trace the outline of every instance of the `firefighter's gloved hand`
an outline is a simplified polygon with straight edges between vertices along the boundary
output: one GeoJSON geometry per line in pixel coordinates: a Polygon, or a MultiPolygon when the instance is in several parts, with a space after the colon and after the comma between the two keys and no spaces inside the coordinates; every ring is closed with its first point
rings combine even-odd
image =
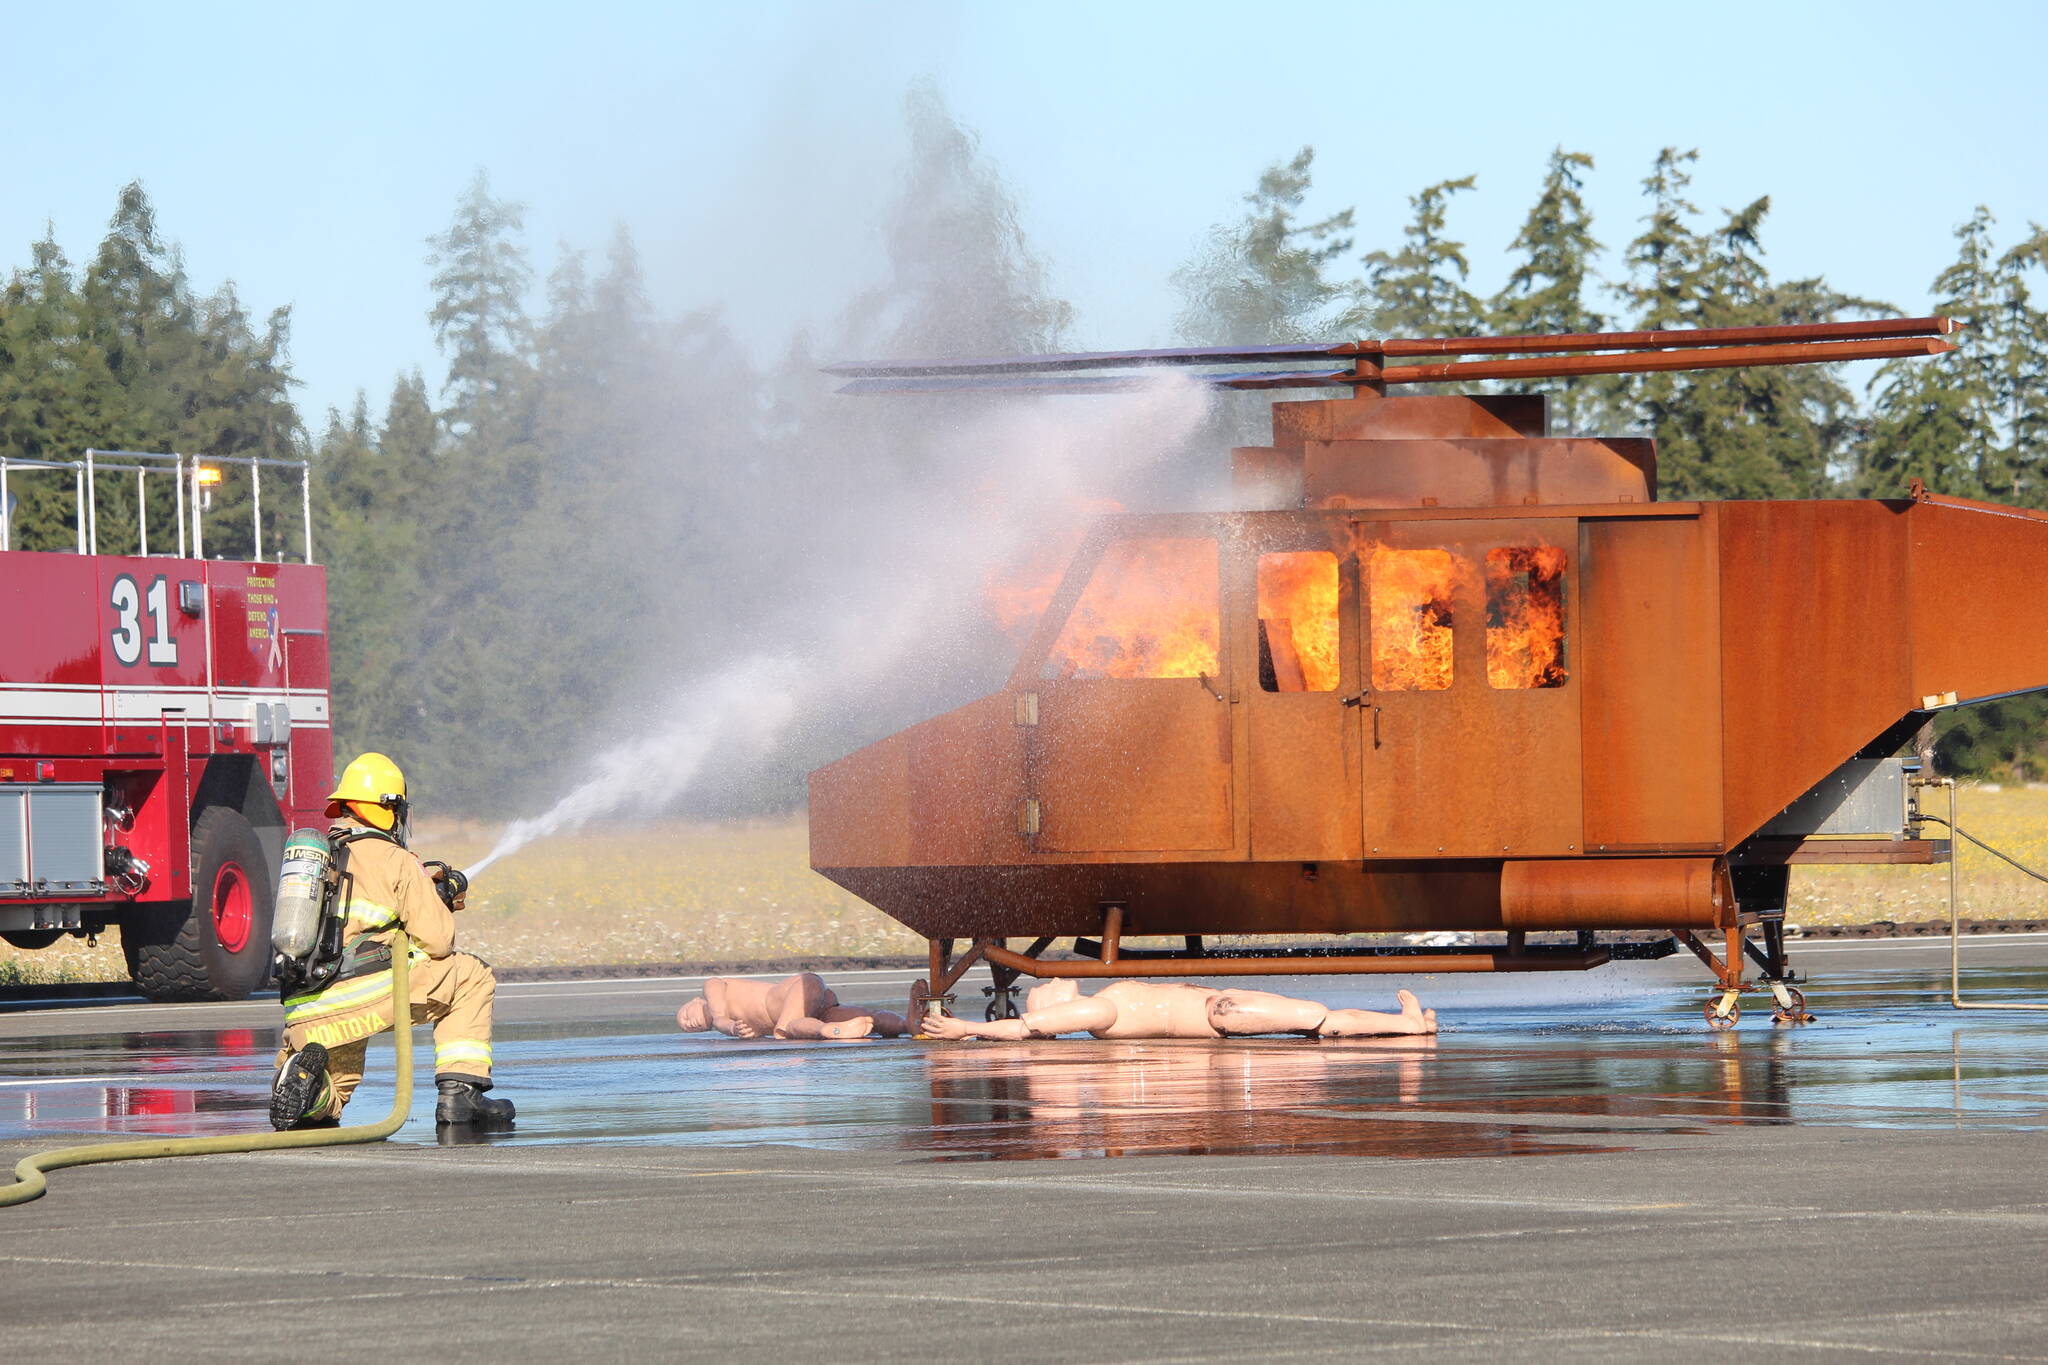
{"type": "Polygon", "coordinates": [[[461,911],[466,903],[466,892],[469,884],[467,876],[462,872],[441,861],[423,861],[422,866],[436,884],[436,888],[448,909],[452,912],[461,911]]]}

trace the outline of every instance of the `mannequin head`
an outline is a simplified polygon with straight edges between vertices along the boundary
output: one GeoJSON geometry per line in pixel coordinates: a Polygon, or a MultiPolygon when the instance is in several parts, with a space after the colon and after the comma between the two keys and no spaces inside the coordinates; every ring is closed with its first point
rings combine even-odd
{"type": "Polygon", "coordinates": [[[705,998],[701,995],[691,999],[680,1008],[677,1014],[677,1023],[683,1032],[695,1032],[706,1031],[712,1028],[710,1008],[705,998]]]}
{"type": "Polygon", "coordinates": [[[1034,987],[1026,994],[1026,1011],[1041,1010],[1079,998],[1081,993],[1078,981],[1071,978],[1055,978],[1034,987]]]}

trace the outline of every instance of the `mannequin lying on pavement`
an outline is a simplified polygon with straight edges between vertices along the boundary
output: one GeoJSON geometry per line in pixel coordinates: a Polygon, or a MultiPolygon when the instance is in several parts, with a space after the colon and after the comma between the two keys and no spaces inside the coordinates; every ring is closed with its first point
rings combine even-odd
{"type": "Polygon", "coordinates": [[[685,1032],[717,1031],[735,1038],[820,1039],[860,1039],[876,1034],[892,1038],[908,1031],[902,1017],[888,1011],[855,1009],[841,1005],[820,977],[807,971],[775,982],[743,978],[707,978],[703,994],[686,1002],[677,1013],[678,1026],[685,1032]]]}
{"type": "Polygon", "coordinates": [[[1351,1037],[1434,1034],[1437,1030],[1435,1011],[1422,1009],[1412,992],[1398,991],[1399,1014],[1350,1009],[1332,1010],[1320,1003],[1263,992],[1133,980],[1115,981],[1092,996],[1084,996],[1073,979],[1056,979],[1031,989],[1021,1018],[983,1023],[930,1015],[920,1025],[925,1036],[948,1039],[1025,1040],[1083,1031],[1102,1039],[1207,1038],[1287,1033],[1321,1037],[1351,1037]]]}

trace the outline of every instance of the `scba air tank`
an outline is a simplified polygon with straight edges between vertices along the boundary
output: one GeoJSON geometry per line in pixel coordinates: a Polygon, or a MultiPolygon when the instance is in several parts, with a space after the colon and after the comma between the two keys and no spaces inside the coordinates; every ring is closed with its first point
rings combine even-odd
{"type": "Polygon", "coordinates": [[[273,947],[286,958],[301,959],[311,952],[318,942],[331,854],[326,835],[314,830],[295,831],[284,846],[281,872],[273,919],[273,947]]]}

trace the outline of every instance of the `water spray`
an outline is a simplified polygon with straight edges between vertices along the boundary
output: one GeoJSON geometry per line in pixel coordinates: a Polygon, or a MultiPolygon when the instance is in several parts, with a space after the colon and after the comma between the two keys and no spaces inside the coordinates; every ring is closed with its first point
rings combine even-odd
{"type": "Polygon", "coordinates": [[[473,881],[498,861],[535,841],[609,816],[657,816],[699,785],[711,758],[722,750],[757,757],[771,753],[832,692],[884,676],[916,648],[930,649],[933,622],[958,620],[989,576],[1053,533],[1118,481],[1168,459],[1198,433],[1210,410],[1210,392],[1181,376],[1161,372],[1127,394],[1066,406],[1041,402],[1012,405],[945,435],[947,448],[974,453],[956,481],[881,492],[876,506],[847,509],[849,520],[864,520],[891,549],[871,580],[842,589],[830,619],[787,628],[781,635],[813,642],[803,653],[754,653],[679,685],[662,704],[656,725],[599,753],[580,783],[540,815],[512,821],[489,852],[467,870],[473,881]]]}

